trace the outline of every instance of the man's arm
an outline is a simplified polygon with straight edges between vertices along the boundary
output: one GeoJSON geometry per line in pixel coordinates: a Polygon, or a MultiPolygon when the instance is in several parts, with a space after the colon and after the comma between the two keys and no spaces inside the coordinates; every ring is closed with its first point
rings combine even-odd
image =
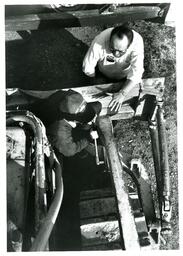
{"type": "Polygon", "coordinates": [[[55,146],[58,150],[61,153],[66,156],[72,156],[79,152],[86,147],[89,143],[89,141],[85,138],[78,139],[76,142],[73,140],[72,131],[73,128],[63,120],[58,120],[60,121],[57,121],[49,127],[47,131],[48,137],[53,146],[55,146]]]}
{"type": "Polygon", "coordinates": [[[127,79],[122,89],[118,92],[113,94],[113,98],[110,103],[108,107],[112,110],[118,111],[121,107],[125,97],[134,87],[137,84],[141,82],[141,80],[144,70],[143,64],[144,60],[144,51],[143,40],[138,41],[138,45],[136,51],[133,51],[131,55],[131,69],[128,75],[127,74],[127,79]]]}
{"type": "Polygon", "coordinates": [[[123,88],[118,92],[113,94],[113,97],[110,103],[109,104],[109,108],[112,110],[118,111],[121,107],[125,97],[134,87],[137,84],[132,80],[127,79],[124,85],[123,84],[123,88]]]}
{"type": "Polygon", "coordinates": [[[82,69],[85,74],[90,77],[94,77],[95,75],[95,68],[97,65],[97,63],[100,57],[100,45],[95,42],[95,39],[94,39],[90,47],[87,52],[83,61],[83,64],[82,69]]]}

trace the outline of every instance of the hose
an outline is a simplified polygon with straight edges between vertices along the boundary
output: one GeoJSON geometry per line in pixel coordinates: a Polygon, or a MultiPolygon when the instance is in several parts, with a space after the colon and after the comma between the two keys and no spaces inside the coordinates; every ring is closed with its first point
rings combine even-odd
{"type": "Polygon", "coordinates": [[[54,154],[55,162],[55,170],[56,188],[56,192],[52,203],[44,220],[44,223],[42,224],[40,229],[31,247],[30,251],[43,251],[45,248],[52,230],[56,220],[62,201],[63,197],[63,179],[61,173],[61,168],[59,163],[55,155],[54,154]]]}

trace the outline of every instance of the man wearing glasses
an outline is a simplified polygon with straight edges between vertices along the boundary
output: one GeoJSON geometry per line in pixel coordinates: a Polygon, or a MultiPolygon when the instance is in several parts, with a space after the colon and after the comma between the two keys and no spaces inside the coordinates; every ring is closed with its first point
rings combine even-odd
{"type": "Polygon", "coordinates": [[[88,76],[92,77],[96,77],[100,74],[104,75],[108,82],[121,82],[121,86],[119,92],[113,93],[113,97],[109,105],[109,109],[117,111],[121,108],[124,98],[135,85],[141,81],[142,75],[144,70],[143,66],[144,54],[144,47],[143,40],[140,34],[135,31],[130,29],[124,25],[113,28],[109,28],[100,33],[93,41],[84,59],[83,64],[83,72],[88,76]]]}

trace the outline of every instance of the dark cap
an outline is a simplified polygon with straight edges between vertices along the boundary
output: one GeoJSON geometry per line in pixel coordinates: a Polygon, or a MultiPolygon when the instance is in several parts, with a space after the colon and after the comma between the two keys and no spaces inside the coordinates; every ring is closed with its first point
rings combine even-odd
{"type": "Polygon", "coordinates": [[[102,104],[100,102],[96,101],[97,102],[93,102],[87,103],[87,104],[84,111],[77,114],[76,120],[77,120],[82,123],[87,123],[93,120],[95,116],[95,115],[99,115],[100,111],[101,113],[102,108],[102,104]]]}
{"type": "Polygon", "coordinates": [[[99,102],[94,104],[95,103],[88,103],[86,102],[81,94],[75,91],[71,90],[70,89],[62,100],[59,105],[59,109],[62,113],[63,117],[68,120],[75,120],[82,123],[87,123],[91,121],[95,116],[99,111],[100,113],[101,108],[101,104],[99,102]],[[100,105],[98,108],[100,109],[99,110],[95,107],[99,105],[98,104],[100,105]]]}
{"type": "Polygon", "coordinates": [[[72,114],[76,114],[83,103],[85,103],[85,101],[81,94],[75,91],[71,90],[69,90],[65,96],[61,101],[59,105],[59,110],[64,113],[72,114]]]}

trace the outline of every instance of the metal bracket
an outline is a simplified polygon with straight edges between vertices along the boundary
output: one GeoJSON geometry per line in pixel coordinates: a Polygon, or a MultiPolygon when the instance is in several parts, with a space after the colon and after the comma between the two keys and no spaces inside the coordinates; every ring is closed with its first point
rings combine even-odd
{"type": "Polygon", "coordinates": [[[140,198],[141,200],[143,211],[145,215],[147,223],[148,224],[154,222],[156,219],[155,209],[154,206],[153,199],[151,191],[151,187],[149,183],[147,182],[148,180],[148,175],[145,168],[141,162],[141,160],[139,159],[132,159],[131,162],[131,169],[138,181],[139,185],[140,198]]]}

